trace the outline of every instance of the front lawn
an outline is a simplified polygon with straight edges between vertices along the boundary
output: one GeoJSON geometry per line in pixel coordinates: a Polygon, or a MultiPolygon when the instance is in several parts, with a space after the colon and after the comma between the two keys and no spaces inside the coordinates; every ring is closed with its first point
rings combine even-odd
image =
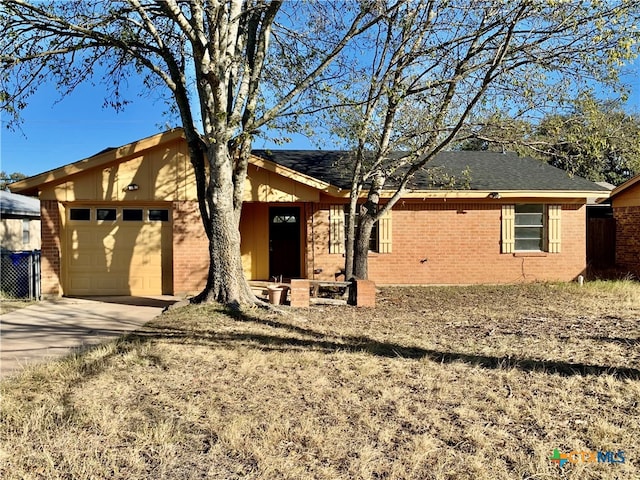
{"type": "Polygon", "coordinates": [[[215,306],[192,306],[167,312],[137,333],[82,354],[27,370],[23,375],[1,382],[0,478],[129,479],[253,478],[326,479],[636,479],[640,468],[640,284],[629,282],[594,282],[584,286],[552,284],[517,286],[382,289],[376,310],[319,306],[285,315],[269,315],[258,310],[236,318],[215,306]],[[569,461],[561,468],[548,457],[566,454],[569,461]]]}

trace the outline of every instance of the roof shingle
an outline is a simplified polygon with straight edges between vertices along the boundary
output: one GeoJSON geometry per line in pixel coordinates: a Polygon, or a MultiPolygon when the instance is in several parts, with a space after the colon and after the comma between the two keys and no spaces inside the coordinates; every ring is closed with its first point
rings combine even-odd
{"type": "MultiPolygon", "coordinates": [[[[517,191],[521,190],[536,191],[608,191],[604,187],[578,176],[570,176],[567,172],[530,157],[521,157],[512,152],[506,153],[479,151],[449,151],[440,153],[428,164],[428,168],[435,168],[460,181],[455,183],[465,183],[463,189],[490,191],[517,191]]],[[[253,150],[254,155],[258,156],[343,189],[350,189],[349,151],[299,150],[253,150]]],[[[450,187],[434,185],[433,175],[426,171],[420,171],[409,186],[415,190],[436,190],[450,187]]]]}

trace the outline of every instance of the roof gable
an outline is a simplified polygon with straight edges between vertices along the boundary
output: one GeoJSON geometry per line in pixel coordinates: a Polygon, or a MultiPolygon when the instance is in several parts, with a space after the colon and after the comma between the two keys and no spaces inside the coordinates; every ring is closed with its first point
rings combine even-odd
{"type": "Polygon", "coordinates": [[[34,176],[13,183],[11,187],[13,191],[29,195],[36,195],[44,185],[62,182],[74,175],[84,173],[91,170],[126,161],[136,155],[140,155],[145,151],[184,137],[183,129],[174,129],[115,148],[107,148],[92,156],[34,176]]]}
{"type": "Polygon", "coordinates": [[[640,181],[640,175],[636,175],[615,188],[611,192],[611,198],[615,197],[622,193],[626,192],[633,189],[637,189],[637,186],[640,181]]]}
{"type": "MultiPolygon", "coordinates": [[[[197,199],[193,169],[190,164],[185,137],[182,128],[149,137],[117,148],[108,148],[91,157],[28,178],[12,184],[15,191],[36,195],[48,200],[69,201],[166,201],[192,199],[197,199]],[[136,188],[130,190],[127,186],[136,184],[136,188]]],[[[244,201],[318,201],[321,192],[331,195],[336,193],[336,188],[325,182],[262,158],[252,155],[249,160],[251,166],[245,188],[244,201]]]]}

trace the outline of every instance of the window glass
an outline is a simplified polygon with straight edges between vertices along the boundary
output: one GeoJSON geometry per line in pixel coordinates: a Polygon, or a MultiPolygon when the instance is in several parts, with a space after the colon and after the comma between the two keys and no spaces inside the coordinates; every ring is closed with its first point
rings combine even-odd
{"type": "Polygon", "coordinates": [[[23,219],[22,230],[23,244],[26,248],[30,242],[30,220],[26,219],[23,219]]]}
{"type": "Polygon", "coordinates": [[[88,208],[71,208],[70,211],[70,220],[84,221],[88,221],[92,218],[90,214],[91,210],[88,208]]]}
{"type": "Polygon", "coordinates": [[[123,213],[122,217],[123,221],[142,221],[143,219],[143,210],[141,209],[123,209],[123,213]]]}
{"type": "Polygon", "coordinates": [[[277,215],[273,217],[272,222],[275,223],[297,223],[297,219],[295,215],[277,215]]]}
{"type": "Polygon", "coordinates": [[[169,219],[169,211],[166,209],[149,209],[148,215],[149,217],[149,221],[156,221],[167,222],[169,219]]]}
{"type": "Polygon", "coordinates": [[[99,208],[97,209],[96,210],[96,219],[99,221],[115,221],[117,216],[116,211],[116,209],[110,208],[99,208]]]}
{"type": "Polygon", "coordinates": [[[544,248],[544,230],[545,226],[544,217],[544,205],[530,204],[524,205],[515,205],[515,251],[542,251],[544,248]]]}

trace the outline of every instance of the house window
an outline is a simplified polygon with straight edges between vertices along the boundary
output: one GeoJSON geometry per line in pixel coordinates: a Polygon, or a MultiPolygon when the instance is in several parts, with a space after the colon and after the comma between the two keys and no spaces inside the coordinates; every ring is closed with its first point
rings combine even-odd
{"type": "Polygon", "coordinates": [[[22,239],[23,245],[25,248],[29,246],[30,242],[30,220],[28,219],[23,219],[22,226],[22,239]]]}
{"type": "Polygon", "coordinates": [[[515,228],[514,232],[515,248],[516,251],[544,251],[545,227],[545,206],[541,204],[522,204],[515,206],[515,228]]]}
{"type": "Polygon", "coordinates": [[[79,221],[89,221],[91,218],[91,214],[90,216],[91,210],[88,208],[70,208],[70,220],[79,221]]]}
{"type": "Polygon", "coordinates": [[[122,213],[122,217],[123,221],[142,221],[143,219],[143,210],[141,209],[123,209],[122,213]]]}
{"type": "Polygon", "coordinates": [[[517,205],[503,205],[501,220],[501,253],[530,252],[539,252],[560,253],[561,239],[561,219],[562,205],[528,204],[519,204],[517,205]]]}
{"type": "Polygon", "coordinates": [[[110,208],[100,208],[96,209],[96,219],[99,221],[115,221],[117,216],[116,209],[110,208]]]}
{"type": "MultiPolygon", "coordinates": [[[[345,250],[346,222],[348,206],[340,205],[331,205],[329,208],[329,252],[344,254],[345,250]]],[[[392,221],[391,209],[379,218],[378,222],[373,227],[368,250],[379,253],[391,253],[392,226],[391,219],[392,221]]]]}
{"type": "MultiPolygon", "coordinates": [[[[369,246],[368,250],[371,252],[379,252],[378,222],[375,222],[372,227],[371,234],[369,241],[369,246]]],[[[345,205],[345,239],[346,237],[346,229],[349,223],[349,205],[345,205]]],[[[358,227],[359,213],[357,208],[356,212],[355,225],[355,232],[357,237],[358,227]]]]}

